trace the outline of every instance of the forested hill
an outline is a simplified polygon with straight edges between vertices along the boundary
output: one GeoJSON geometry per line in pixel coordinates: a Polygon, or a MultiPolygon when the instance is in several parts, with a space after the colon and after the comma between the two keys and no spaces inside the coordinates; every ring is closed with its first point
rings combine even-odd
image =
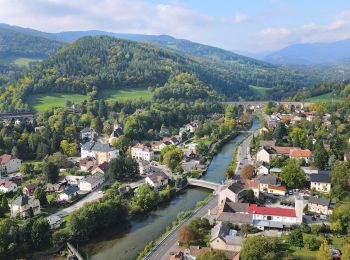
{"type": "Polygon", "coordinates": [[[65,43],[53,40],[48,39],[43,37],[30,35],[28,34],[15,31],[3,28],[0,28],[0,59],[11,60],[17,58],[25,57],[30,58],[45,58],[57,52],[61,48],[65,45],[65,43]]]}
{"type": "Polygon", "coordinates": [[[163,86],[171,76],[178,72],[186,72],[197,75],[201,81],[223,94],[237,98],[241,96],[247,96],[249,91],[247,85],[239,80],[233,75],[225,71],[203,65],[189,58],[150,44],[118,39],[105,36],[98,36],[94,37],[85,37],[65,47],[27,72],[25,76],[14,86],[7,86],[0,95],[0,110],[25,110],[29,108],[23,103],[28,95],[34,93],[66,92],[71,93],[80,93],[92,95],[98,95],[101,90],[111,88],[148,87],[156,87],[163,86]]]}

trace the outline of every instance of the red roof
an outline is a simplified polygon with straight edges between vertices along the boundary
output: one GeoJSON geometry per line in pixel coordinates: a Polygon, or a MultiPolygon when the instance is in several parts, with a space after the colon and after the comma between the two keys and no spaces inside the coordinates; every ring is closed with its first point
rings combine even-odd
{"type": "Polygon", "coordinates": [[[277,186],[268,184],[268,189],[277,190],[282,191],[286,191],[286,188],[282,186],[277,186]]]}
{"type": "Polygon", "coordinates": [[[6,154],[4,154],[0,156],[0,164],[6,164],[12,159],[13,159],[12,155],[6,154]]]}
{"type": "Polygon", "coordinates": [[[104,163],[94,166],[92,170],[94,170],[98,168],[102,170],[104,173],[108,172],[109,166],[108,162],[102,162],[104,163]]]}
{"type": "Polygon", "coordinates": [[[290,157],[312,157],[312,152],[308,149],[303,150],[301,149],[294,149],[290,151],[290,157]]]}
{"type": "Polygon", "coordinates": [[[274,216],[281,216],[292,217],[296,217],[296,214],[295,209],[280,208],[272,207],[262,207],[258,206],[255,204],[250,204],[248,208],[248,212],[251,214],[267,215],[274,216]]]}

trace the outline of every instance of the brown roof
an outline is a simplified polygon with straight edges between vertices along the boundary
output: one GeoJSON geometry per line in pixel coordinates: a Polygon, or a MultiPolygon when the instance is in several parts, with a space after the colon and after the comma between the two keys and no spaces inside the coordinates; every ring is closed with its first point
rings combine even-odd
{"type": "Polygon", "coordinates": [[[301,149],[294,149],[290,151],[290,157],[312,157],[312,152],[308,149],[303,150],[301,149]]]}
{"type": "Polygon", "coordinates": [[[109,166],[108,162],[103,162],[102,164],[96,165],[91,169],[94,170],[98,168],[102,170],[104,172],[102,173],[107,173],[109,168],[109,166]]]}
{"type": "Polygon", "coordinates": [[[190,246],[189,251],[190,255],[196,257],[200,254],[206,252],[210,252],[211,250],[211,248],[207,247],[194,246],[190,246]]]}
{"type": "Polygon", "coordinates": [[[268,146],[272,147],[275,146],[276,142],[276,140],[260,140],[259,145],[261,147],[268,146]]]}
{"type": "Polygon", "coordinates": [[[0,156],[0,164],[7,164],[10,160],[14,158],[12,155],[6,154],[4,154],[0,156]]]}
{"type": "Polygon", "coordinates": [[[286,147],[278,146],[274,146],[273,148],[276,152],[278,154],[282,154],[287,155],[291,153],[289,152],[293,149],[300,149],[296,147],[286,147]]]}

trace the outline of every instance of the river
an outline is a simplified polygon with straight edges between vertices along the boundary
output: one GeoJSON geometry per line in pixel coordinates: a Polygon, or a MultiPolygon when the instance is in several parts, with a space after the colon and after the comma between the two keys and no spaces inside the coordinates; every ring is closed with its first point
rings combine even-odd
{"type": "MultiPolygon", "coordinates": [[[[195,208],[196,202],[204,199],[209,194],[209,190],[194,188],[189,188],[184,191],[169,203],[160,207],[155,211],[140,219],[131,221],[131,227],[127,229],[122,233],[112,230],[101,235],[84,247],[83,251],[87,253],[89,259],[98,260],[112,259],[125,260],[135,259],[139,253],[146,245],[150,241],[155,240],[161,236],[165,231],[166,227],[172,223],[176,218],[179,212],[189,210],[195,208]]],[[[201,178],[203,179],[219,183],[225,180],[224,172],[228,166],[231,159],[235,145],[244,138],[247,134],[241,134],[223,146],[219,153],[213,157],[206,174],[201,178]]],[[[251,130],[256,130],[259,126],[259,121],[255,116],[251,130]]]]}

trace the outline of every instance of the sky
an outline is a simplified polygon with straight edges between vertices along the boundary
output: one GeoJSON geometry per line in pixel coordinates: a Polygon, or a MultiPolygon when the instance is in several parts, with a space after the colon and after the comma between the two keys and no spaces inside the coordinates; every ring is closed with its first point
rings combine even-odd
{"type": "Polygon", "coordinates": [[[285,47],[292,44],[334,41],[350,38],[350,0],[172,0],[168,1],[154,0],[0,0],[0,22],[26,27],[48,32],[59,32],[63,31],[96,29],[119,33],[158,34],[165,34],[226,49],[252,53],[271,52],[285,47]]]}

